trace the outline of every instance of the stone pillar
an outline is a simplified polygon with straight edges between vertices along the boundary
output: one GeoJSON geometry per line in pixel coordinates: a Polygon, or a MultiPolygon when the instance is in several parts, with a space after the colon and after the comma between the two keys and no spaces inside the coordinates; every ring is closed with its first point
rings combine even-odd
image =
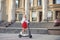
{"type": "Polygon", "coordinates": [[[18,16],[20,15],[18,13],[17,15],[17,22],[19,20],[18,16]]]}
{"type": "Polygon", "coordinates": [[[9,0],[8,12],[8,22],[12,22],[10,21],[15,20],[15,3],[16,5],[15,0],[9,0]]]}
{"type": "Polygon", "coordinates": [[[42,0],[42,21],[46,21],[47,19],[48,7],[48,2],[47,4],[48,0],[42,0]]]}
{"type": "Polygon", "coordinates": [[[2,21],[2,5],[1,4],[2,0],[0,0],[0,21],[2,21]]]}
{"type": "Polygon", "coordinates": [[[38,0],[34,0],[34,7],[36,7],[38,2],[38,0]]]}
{"type": "Polygon", "coordinates": [[[32,22],[32,12],[30,10],[30,22],[32,22]]]}
{"type": "Polygon", "coordinates": [[[55,19],[56,15],[54,14],[56,14],[54,10],[53,13],[53,22],[56,18],[55,19]]]}
{"type": "Polygon", "coordinates": [[[22,0],[22,8],[24,8],[24,4],[25,4],[24,0],[22,0]]]}
{"type": "Polygon", "coordinates": [[[37,11],[37,22],[39,22],[39,11],[37,11]]]}
{"type": "Polygon", "coordinates": [[[25,0],[25,13],[27,17],[28,21],[29,19],[29,0],[25,0]]]}

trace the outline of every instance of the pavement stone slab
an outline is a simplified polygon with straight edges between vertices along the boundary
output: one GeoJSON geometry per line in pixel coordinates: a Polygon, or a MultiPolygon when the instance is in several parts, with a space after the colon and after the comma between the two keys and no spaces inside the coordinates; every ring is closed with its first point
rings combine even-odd
{"type": "Polygon", "coordinates": [[[32,34],[33,37],[32,38],[26,37],[19,38],[18,35],[19,34],[10,34],[4,33],[0,33],[0,40],[60,40],[60,35],[50,35],[44,34],[46,35],[42,34],[32,34]]]}

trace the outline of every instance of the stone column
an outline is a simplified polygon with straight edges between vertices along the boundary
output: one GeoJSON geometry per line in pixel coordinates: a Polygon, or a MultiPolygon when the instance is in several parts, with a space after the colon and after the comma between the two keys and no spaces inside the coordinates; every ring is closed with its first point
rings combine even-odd
{"type": "Polygon", "coordinates": [[[22,8],[24,8],[24,4],[25,4],[24,0],[22,0],[22,8]]]}
{"type": "Polygon", "coordinates": [[[30,10],[30,22],[32,22],[32,12],[30,10]]]}
{"type": "Polygon", "coordinates": [[[29,0],[25,0],[25,13],[27,17],[28,21],[29,19],[29,0]]]}
{"type": "Polygon", "coordinates": [[[2,3],[1,5],[2,0],[0,0],[0,21],[2,21],[2,3]]]}
{"type": "Polygon", "coordinates": [[[56,15],[54,14],[56,14],[54,10],[53,13],[53,22],[56,18],[55,19],[56,15]]]}
{"type": "Polygon", "coordinates": [[[38,2],[38,0],[34,0],[34,7],[36,7],[38,2]]]}
{"type": "Polygon", "coordinates": [[[8,12],[8,22],[11,22],[13,20],[14,22],[15,18],[15,3],[16,5],[15,0],[9,0],[8,12]]]}
{"type": "Polygon", "coordinates": [[[48,2],[47,4],[48,0],[42,0],[42,21],[46,21],[47,19],[48,7],[48,2]]]}
{"type": "Polygon", "coordinates": [[[39,11],[37,11],[37,22],[39,22],[39,11]]]}

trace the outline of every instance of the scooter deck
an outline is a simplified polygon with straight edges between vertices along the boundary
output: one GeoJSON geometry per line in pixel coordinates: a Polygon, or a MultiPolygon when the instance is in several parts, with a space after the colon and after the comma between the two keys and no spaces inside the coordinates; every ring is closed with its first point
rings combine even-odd
{"type": "Polygon", "coordinates": [[[29,35],[23,36],[24,35],[20,35],[18,36],[25,37],[29,37],[29,35]]]}
{"type": "Polygon", "coordinates": [[[27,37],[32,38],[32,35],[28,35],[24,36],[23,35],[19,35],[19,38],[23,37],[27,37]]]}

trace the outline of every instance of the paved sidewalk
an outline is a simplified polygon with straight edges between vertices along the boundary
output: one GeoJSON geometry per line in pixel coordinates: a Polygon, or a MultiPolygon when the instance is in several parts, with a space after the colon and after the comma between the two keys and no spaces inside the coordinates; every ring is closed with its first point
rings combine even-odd
{"type": "Polygon", "coordinates": [[[0,40],[60,40],[60,35],[53,35],[41,34],[32,34],[33,37],[32,38],[26,37],[19,38],[18,35],[19,34],[9,34],[5,33],[4,35],[4,33],[0,33],[0,40]]]}

